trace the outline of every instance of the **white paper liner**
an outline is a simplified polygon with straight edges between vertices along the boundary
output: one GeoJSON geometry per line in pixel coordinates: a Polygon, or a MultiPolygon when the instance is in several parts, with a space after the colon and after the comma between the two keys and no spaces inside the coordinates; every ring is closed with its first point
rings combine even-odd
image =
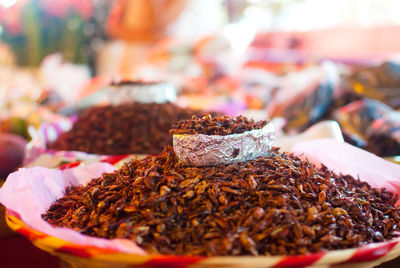
{"type": "Polygon", "coordinates": [[[297,143],[302,141],[313,140],[317,139],[330,138],[334,139],[338,141],[344,141],[344,139],[339,125],[336,121],[330,120],[326,120],[317,123],[310,127],[305,131],[301,133],[293,135],[288,136],[284,135],[276,138],[273,147],[279,147],[281,151],[286,152],[290,152],[292,147],[297,143]]]}
{"type": "Polygon", "coordinates": [[[165,82],[161,82],[159,83],[128,84],[116,85],[111,85],[105,88],[105,89],[108,94],[108,98],[111,104],[116,105],[132,102],[132,101],[144,103],[161,103],[174,102],[177,97],[177,89],[173,84],[165,82]]]}
{"type": "Polygon", "coordinates": [[[192,135],[186,134],[173,134],[173,144],[175,153],[180,161],[187,165],[198,166],[210,166],[224,164],[228,164],[236,162],[244,162],[268,155],[271,147],[274,141],[274,127],[269,123],[261,129],[250,130],[239,134],[233,134],[224,136],[214,135],[196,134],[192,135]]]}

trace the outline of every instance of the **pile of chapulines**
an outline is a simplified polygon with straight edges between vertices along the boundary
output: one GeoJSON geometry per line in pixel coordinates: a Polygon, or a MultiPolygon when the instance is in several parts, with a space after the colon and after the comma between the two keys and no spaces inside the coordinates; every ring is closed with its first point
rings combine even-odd
{"type": "Polygon", "coordinates": [[[174,125],[170,131],[171,134],[196,134],[217,135],[226,136],[226,135],[242,133],[250,130],[263,128],[268,122],[265,120],[255,122],[255,121],[242,116],[234,117],[234,118],[227,116],[213,117],[209,114],[202,117],[198,116],[193,116],[191,119],[179,121],[176,125],[174,125]]]}
{"type": "Polygon", "coordinates": [[[58,150],[73,150],[97,154],[113,155],[136,154],[160,154],[165,146],[172,144],[172,139],[169,130],[177,121],[184,119],[189,119],[194,115],[200,116],[203,112],[181,108],[171,103],[161,104],[155,104],[133,103],[115,106],[109,105],[89,108],[82,113],[74,124],[71,130],[62,134],[57,140],[47,146],[49,149],[58,150]]]}
{"type": "Polygon", "coordinates": [[[248,162],[210,167],[187,167],[178,162],[172,147],[166,147],[162,154],[127,163],[120,169],[93,180],[88,185],[68,188],[65,196],[56,201],[42,217],[52,225],[72,228],[86,235],[107,238],[126,238],[134,241],[148,252],[154,254],[195,255],[208,256],[231,255],[289,255],[357,247],[369,243],[389,240],[399,235],[400,212],[394,205],[398,197],[385,190],[373,188],[368,184],[350,176],[337,175],[325,168],[318,169],[309,162],[274,149],[269,156],[248,162]]]}

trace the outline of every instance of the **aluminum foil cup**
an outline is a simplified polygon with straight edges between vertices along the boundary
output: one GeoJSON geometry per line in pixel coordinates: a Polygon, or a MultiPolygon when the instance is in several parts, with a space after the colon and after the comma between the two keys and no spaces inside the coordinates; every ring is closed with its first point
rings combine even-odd
{"type": "Polygon", "coordinates": [[[267,156],[274,141],[274,127],[269,123],[261,129],[252,130],[237,134],[222,136],[216,135],[194,134],[173,134],[173,146],[178,159],[186,165],[195,166],[210,166],[230,164],[236,162],[243,162],[252,160],[263,156],[267,156]]]}
{"type": "Polygon", "coordinates": [[[144,103],[159,103],[174,102],[177,97],[177,89],[173,84],[165,82],[154,83],[128,82],[116,84],[106,87],[106,91],[111,104],[117,105],[134,101],[144,103]]]}

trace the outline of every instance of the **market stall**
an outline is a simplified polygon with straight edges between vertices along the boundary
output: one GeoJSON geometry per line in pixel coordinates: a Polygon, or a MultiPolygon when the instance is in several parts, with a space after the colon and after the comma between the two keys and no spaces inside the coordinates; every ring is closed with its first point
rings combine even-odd
{"type": "Polygon", "coordinates": [[[117,0],[84,1],[0,0],[0,236],[0,266],[11,267],[244,267],[398,267],[400,258],[400,63],[397,59],[400,25],[396,13],[400,8],[396,1],[349,1],[345,5],[332,0],[275,1],[117,0]]]}

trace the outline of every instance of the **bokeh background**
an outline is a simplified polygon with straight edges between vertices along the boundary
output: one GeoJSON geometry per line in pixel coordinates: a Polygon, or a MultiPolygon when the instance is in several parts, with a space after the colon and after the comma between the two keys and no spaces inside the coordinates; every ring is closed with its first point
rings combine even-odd
{"type": "MultiPolygon", "coordinates": [[[[347,142],[395,162],[400,154],[400,1],[394,0],[60,0],[0,0],[0,176],[4,179],[21,164],[25,144],[30,141],[35,130],[47,123],[59,122],[92,105],[104,103],[103,88],[112,81],[133,80],[170,82],[179,90],[176,105],[234,115],[244,114],[255,119],[273,118],[278,135],[295,135],[324,120],[337,121],[347,142]]],[[[15,268],[33,264],[43,267],[62,266],[57,259],[36,249],[21,237],[6,231],[6,236],[0,239],[0,256],[15,268]],[[29,258],[16,258],[22,250],[29,258]]]]}

